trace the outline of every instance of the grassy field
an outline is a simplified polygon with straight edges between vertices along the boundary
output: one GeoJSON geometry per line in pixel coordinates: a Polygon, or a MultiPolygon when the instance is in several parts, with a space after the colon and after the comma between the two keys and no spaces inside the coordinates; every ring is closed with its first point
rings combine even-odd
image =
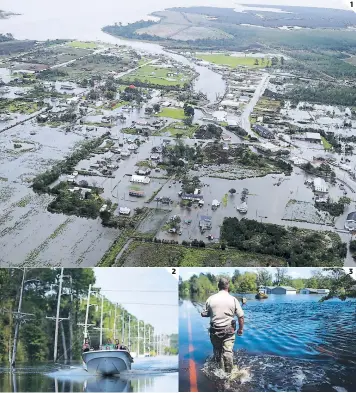
{"type": "Polygon", "coordinates": [[[185,83],[189,83],[192,79],[187,75],[182,73],[175,69],[160,68],[150,65],[146,65],[123,77],[123,80],[128,81],[135,82],[135,80],[139,80],[140,82],[154,85],[167,86],[174,86],[179,85],[181,88],[185,83]],[[179,75],[168,75],[173,73],[177,73],[179,75]]]}
{"type": "Polygon", "coordinates": [[[263,64],[261,58],[251,57],[237,57],[229,55],[221,54],[200,54],[195,56],[199,59],[204,60],[217,65],[225,65],[234,68],[238,66],[245,66],[258,68],[262,68],[270,64],[270,60],[266,58],[263,64]],[[256,58],[260,64],[255,65],[256,58]]]}
{"type": "Polygon", "coordinates": [[[179,266],[183,267],[216,266],[265,266],[269,265],[276,266],[285,266],[286,262],[282,259],[268,256],[263,256],[250,253],[241,252],[233,249],[223,251],[211,248],[190,248],[182,246],[151,243],[145,243],[133,241],[123,255],[118,265],[123,266],[179,266]]]}
{"type": "MultiPolygon", "coordinates": [[[[183,120],[185,118],[184,111],[183,109],[171,108],[163,108],[159,114],[156,116],[162,117],[171,118],[179,120],[183,120]]],[[[183,130],[178,130],[181,131],[185,131],[183,130]]]]}
{"type": "Polygon", "coordinates": [[[178,123],[173,123],[159,131],[155,132],[154,135],[161,135],[167,133],[165,132],[169,132],[171,136],[175,137],[177,134],[181,134],[183,137],[187,137],[191,138],[199,127],[200,126],[195,126],[189,127],[185,126],[183,122],[176,122],[178,123]],[[186,127],[186,129],[182,129],[178,127],[186,127]]]}
{"type": "Polygon", "coordinates": [[[98,45],[94,42],[87,42],[77,41],[73,41],[67,44],[69,45],[69,46],[77,48],[86,49],[97,49],[98,47],[98,45]]]}
{"type": "Polygon", "coordinates": [[[14,100],[10,101],[9,99],[9,101],[5,101],[0,107],[0,111],[7,111],[13,113],[28,114],[32,114],[40,110],[41,108],[38,104],[38,103],[26,101],[14,100]]]}
{"type": "Polygon", "coordinates": [[[332,145],[324,138],[326,137],[321,136],[322,142],[325,150],[327,151],[332,149],[332,145]]]}

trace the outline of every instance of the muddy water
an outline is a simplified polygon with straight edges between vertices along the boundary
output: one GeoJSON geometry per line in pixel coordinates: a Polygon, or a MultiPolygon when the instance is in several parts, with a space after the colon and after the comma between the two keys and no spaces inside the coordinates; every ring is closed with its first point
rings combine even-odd
{"type": "Polygon", "coordinates": [[[189,360],[193,359],[196,364],[198,387],[198,391],[282,391],[353,391],[356,387],[353,376],[356,371],[355,349],[356,345],[353,326],[350,322],[354,318],[355,301],[342,302],[337,300],[319,303],[320,296],[314,295],[269,295],[268,300],[258,301],[248,294],[249,299],[245,308],[245,324],[244,335],[236,339],[234,348],[235,352],[235,363],[244,373],[244,380],[233,380],[227,383],[225,379],[216,378],[217,373],[205,376],[201,370],[212,351],[207,329],[209,324],[208,318],[201,318],[200,312],[206,299],[182,300],[180,306],[180,391],[189,391],[189,360]],[[189,324],[191,328],[191,339],[189,335],[189,324]]]}

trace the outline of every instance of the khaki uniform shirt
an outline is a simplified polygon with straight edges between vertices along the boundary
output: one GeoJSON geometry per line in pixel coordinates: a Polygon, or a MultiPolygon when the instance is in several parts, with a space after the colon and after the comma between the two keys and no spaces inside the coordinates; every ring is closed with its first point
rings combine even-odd
{"type": "Polygon", "coordinates": [[[235,314],[238,317],[243,317],[244,313],[239,302],[236,298],[232,296],[225,290],[222,290],[208,298],[206,302],[205,310],[203,311],[202,315],[210,317],[210,323],[216,327],[220,327],[231,326],[231,322],[234,318],[235,314]]]}

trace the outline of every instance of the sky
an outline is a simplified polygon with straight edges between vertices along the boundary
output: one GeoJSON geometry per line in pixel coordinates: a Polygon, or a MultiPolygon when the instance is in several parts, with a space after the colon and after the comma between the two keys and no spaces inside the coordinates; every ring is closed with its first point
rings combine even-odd
{"type": "Polygon", "coordinates": [[[166,334],[177,333],[178,329],[178,281],[176,275],[172,275],[170,270],[163,268],[94,268],[96,279],[95,287],[100,287],[105,297],[114,303],[119,303],[132,314],[150,324],[154,326],[156,332],[166,334]]]}

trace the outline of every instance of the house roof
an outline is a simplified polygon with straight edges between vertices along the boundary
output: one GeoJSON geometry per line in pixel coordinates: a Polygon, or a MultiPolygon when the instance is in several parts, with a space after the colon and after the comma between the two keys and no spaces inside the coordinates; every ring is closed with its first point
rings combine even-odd
{"type": "Polygon", "coordinates": [[[310,132],[306,132],[305,137],[307,138],[305,139],[310,139],[321,140],[321,137],[319,133],[310,132]]]}
{"type": "Polygon", "coordinates": [[[296,291],[296,289],[290,286],[278,286],[274,288],[282,288],[288,291],[296,291]]]}

